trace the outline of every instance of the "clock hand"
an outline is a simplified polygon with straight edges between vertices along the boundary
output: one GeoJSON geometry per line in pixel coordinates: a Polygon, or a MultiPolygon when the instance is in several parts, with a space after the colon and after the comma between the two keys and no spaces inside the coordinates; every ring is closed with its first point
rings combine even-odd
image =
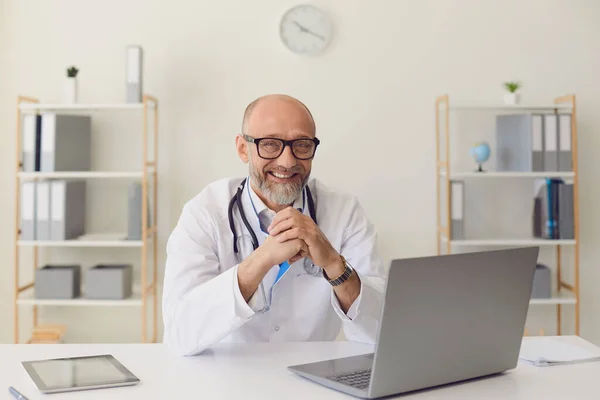
{"type": "Polygon", "coordinates": [[[312,35],[322,40],[323,41],[325,41],[325,38],[322,36],[316,33],[311,31],[300,24],[296,21],[293,21],[299,28],[303,33],[307,33],[312,35]]]}

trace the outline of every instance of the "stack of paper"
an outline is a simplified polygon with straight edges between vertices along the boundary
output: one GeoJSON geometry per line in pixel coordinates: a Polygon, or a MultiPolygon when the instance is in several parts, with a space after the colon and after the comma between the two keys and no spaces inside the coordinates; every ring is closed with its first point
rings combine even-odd
{"type": "Polygon", "coordinates": [[[537,366],[542,366],[561,365],[585,362],[600,361],[600,349],[589,349],[573,344],[566,343],[558,339],[547,337],[549,338],[539,338],[523,340],[520,351],[519,358],[524,361],[537,366]]]}

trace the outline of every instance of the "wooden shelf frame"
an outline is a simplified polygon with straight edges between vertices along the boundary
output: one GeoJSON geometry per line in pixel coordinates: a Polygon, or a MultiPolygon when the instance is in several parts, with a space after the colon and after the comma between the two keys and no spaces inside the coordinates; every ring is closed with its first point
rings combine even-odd
{"type": "Polygon", "coordinates": [[[39,247],[46,246],[71,247],[130,247],[139,249],[141,276],[139,300],[128,299],[103,302],[95,301],[79,301],[72,303],[82,306],[113,306],[118,305],[129,306],[141,303],[141,342],[157,342],[158,322],[158,225],[158,145],[159,103],[156,97],[144,94],[142,103],[134,104],[41,104],[37,98],[18,95],[16,104],[15,177],[14,264],[13,296],[14,318],[14,343],[20,342],[19,318],[19,306],[31,305],[33,309],[33,330],[40,326],[38,316],[38,307],[63,304],[57,301],[37,301],[33,298],[25,301],[23,296],[34,289],[35,281],[21,286],[19,282],[20,260],[20,247],[31,247],[33,254],[33,273],[39,266],[39,247]],[[60,179],[128,179],[141,180],[142,188],[142,239],[138,241],[77,242],[77,241],[52,242],[20,241],[20,189],[22,181],[27,180],[60,179]],[[142,162],[138,171],[116,171],[112,172],[92,171],[84,171],[45,173],[37,173],[23,172],[22,151],[22,117],[24,113],[38,113],[49,110],[62,111],[84,110],[91,112],[109,110],[143,112],[142,148],[142,162]],[[151,333],[148,332],[148,308],[151,304],[151,333]],[[148,211],[152,212],[153,226],[148,226],[148,211]],[[151,189],[153,201],[151,210],[148,201],[151,189]],[[152,128],[149,124],[149,117],[153,118],[152,128]],[[152,261],[147,258],[151,249],[152,261]],[[152,144],[152,152],[147,148],[152,144]]]}
{"type": "MultiPolygon", "coordinates": [[[[579,202],[579,189],[576,104],[576,96],[572,94],[555,98],[552,105],[538,106],[517,106],[507,107],[499,105],[495,106],[486,105],[454,106],[450,104],[450,98],[447,94],[436,97],[435,102],[436,180],[436,218],[437,254],[442,254],[444,244],[446,254],[452,254],[453,245],[465,244],[498,246],[509,245],[518,245],[520,241],[516,240],[512,242],[508,239],[504,241],[468,240],[447,240],[450,236],[451,216],[451,180],[458,177],[462,179],[477,178],[484,179],[483,174],[479,177],[472,173],[455,173],[451,172],[450,145],[450,114],[452,110],[469,109],[475,109],[488,110],[492,109],[529,111],[533,110],[550,112],[558,115],[560,111],[568,111],[571,115],[571,144],[573,171],[566,173],[562,172],[526,173],[489,173],[487,179],[530,178],[535,178],[543,175],[551,177],[558,176],[566,177],[573,182],[574,202],[574,240],[564,241],[540,241],[540,244],[556,245],[556,296],[565,298],[573,296],[569,301],[556,303],[556,331],[558,335],[562,335],[562,304],[574,305],[575,323],[575,334],[580,335],[580,277],[579,202]],[[567,246],[573,248],[574,258],[574,270],[573,283],[568,283],[562,273],[562,246],[567,246]],[[441,196],[442,182],[445,187],[445,199],[441,196]],[[445,221],[441,221],[442,207],[445,208],[445,221]],[[443,137],[445,149],[441,149],[440,141],[443,137]]],[[[551,301],[534,300],[529,304],[552,304],[551,301]]],[[[527,240],[520,242],[525,244],[527,240]]]]}

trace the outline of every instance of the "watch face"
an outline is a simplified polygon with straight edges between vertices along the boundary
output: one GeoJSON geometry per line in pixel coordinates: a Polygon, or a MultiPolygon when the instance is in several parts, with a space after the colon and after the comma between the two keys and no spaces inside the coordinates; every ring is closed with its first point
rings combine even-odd
{"type": "Polygon", "coordinates": [[[301,5],[288,10],[284,15],[280,24],[280,36],[283,43],[292,51],[299,54],[316,54],[322,52],[329,44],[331,37],[332,27],[331,22],[327,15],[317,8],[310,5],[301,5]]]}

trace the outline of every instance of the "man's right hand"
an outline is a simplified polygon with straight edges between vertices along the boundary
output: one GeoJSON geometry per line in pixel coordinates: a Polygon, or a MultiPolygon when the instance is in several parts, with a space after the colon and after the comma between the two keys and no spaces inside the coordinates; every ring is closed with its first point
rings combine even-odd
{"type": "Polygon", "coordinates": [[[277,242],[276,237],[267,236],[266,240],[247,258],[238,266],[238,283],[243,297],[248,302],[258,287],[264,277],[272,267],[286,261],[293,262],[303,257],[309,251],[305,242],[299,239],[290,240],[282,243],[277,242]]]}

